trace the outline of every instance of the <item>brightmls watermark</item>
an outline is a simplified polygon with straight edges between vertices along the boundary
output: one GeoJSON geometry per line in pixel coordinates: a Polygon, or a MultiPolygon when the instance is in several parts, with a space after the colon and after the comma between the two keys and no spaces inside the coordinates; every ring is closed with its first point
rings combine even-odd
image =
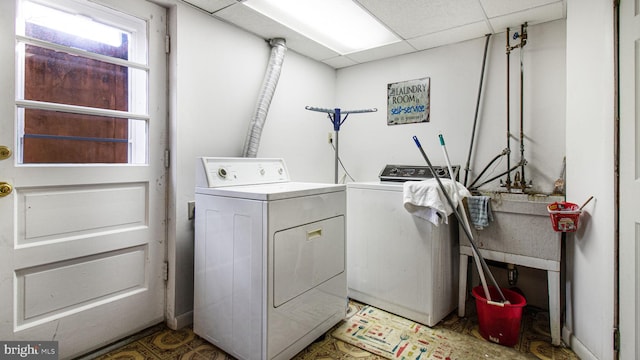
{"type": "Polygon", "coordinates": [[[21,360],[25,359],[32,360],[58,360],[58,341],[0,341],[0,360],[21,360]]]}

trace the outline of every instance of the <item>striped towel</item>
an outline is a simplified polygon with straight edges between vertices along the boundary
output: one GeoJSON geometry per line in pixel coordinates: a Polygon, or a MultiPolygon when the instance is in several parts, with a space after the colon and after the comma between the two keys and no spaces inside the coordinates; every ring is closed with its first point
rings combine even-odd
{"type": "Polygon", "coordinates": [[[472,224],[476,229],[480,230],[488,226],[490,221],[493,221],[492,210],[491,212],[490,201],[491,203],[490,197],[486,196],[471,196],[467,198],[467,203],[472,224]]]}

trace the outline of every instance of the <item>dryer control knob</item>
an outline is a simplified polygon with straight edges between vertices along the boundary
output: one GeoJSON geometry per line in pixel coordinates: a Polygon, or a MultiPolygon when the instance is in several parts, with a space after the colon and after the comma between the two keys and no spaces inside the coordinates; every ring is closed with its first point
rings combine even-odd
{"type": "Polygon", "coordinates": [[[217,173],[219,177],[224,178],[222,179],[226,178],[228,173],[227,173],[226,169],[221,167],[222,168],[219,168],[217,173]]]}

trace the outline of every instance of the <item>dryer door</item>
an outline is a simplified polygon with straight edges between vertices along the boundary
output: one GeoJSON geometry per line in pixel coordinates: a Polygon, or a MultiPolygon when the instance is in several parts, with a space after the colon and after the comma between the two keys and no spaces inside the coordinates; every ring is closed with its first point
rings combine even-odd
{"type": "Polygon", "coordinates": [[[274,236],[273,262],[274,276],[273,306],[277,307],[345,271],[345,229],[344,216],[338,216],[276,232],[274,236]]]}

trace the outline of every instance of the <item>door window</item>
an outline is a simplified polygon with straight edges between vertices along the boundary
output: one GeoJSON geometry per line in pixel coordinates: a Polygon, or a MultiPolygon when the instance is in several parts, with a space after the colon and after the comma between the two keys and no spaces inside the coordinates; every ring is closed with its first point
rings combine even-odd
{"type": "Polygon", "coordinates": [[[83,3],[66,0],[53,2],[30,0],[21,0],[19,8],[16,34],[17,40],[17,134],[19,146],[17,160],[20,164],[86,163],[95,164],[144,164],[148,163],[147,136],[148,119],[147,92],[148,76],[145,22],[133,17],[122,19],[122,14],[115,15],[104,9],[98,10],[83,3]]]}

